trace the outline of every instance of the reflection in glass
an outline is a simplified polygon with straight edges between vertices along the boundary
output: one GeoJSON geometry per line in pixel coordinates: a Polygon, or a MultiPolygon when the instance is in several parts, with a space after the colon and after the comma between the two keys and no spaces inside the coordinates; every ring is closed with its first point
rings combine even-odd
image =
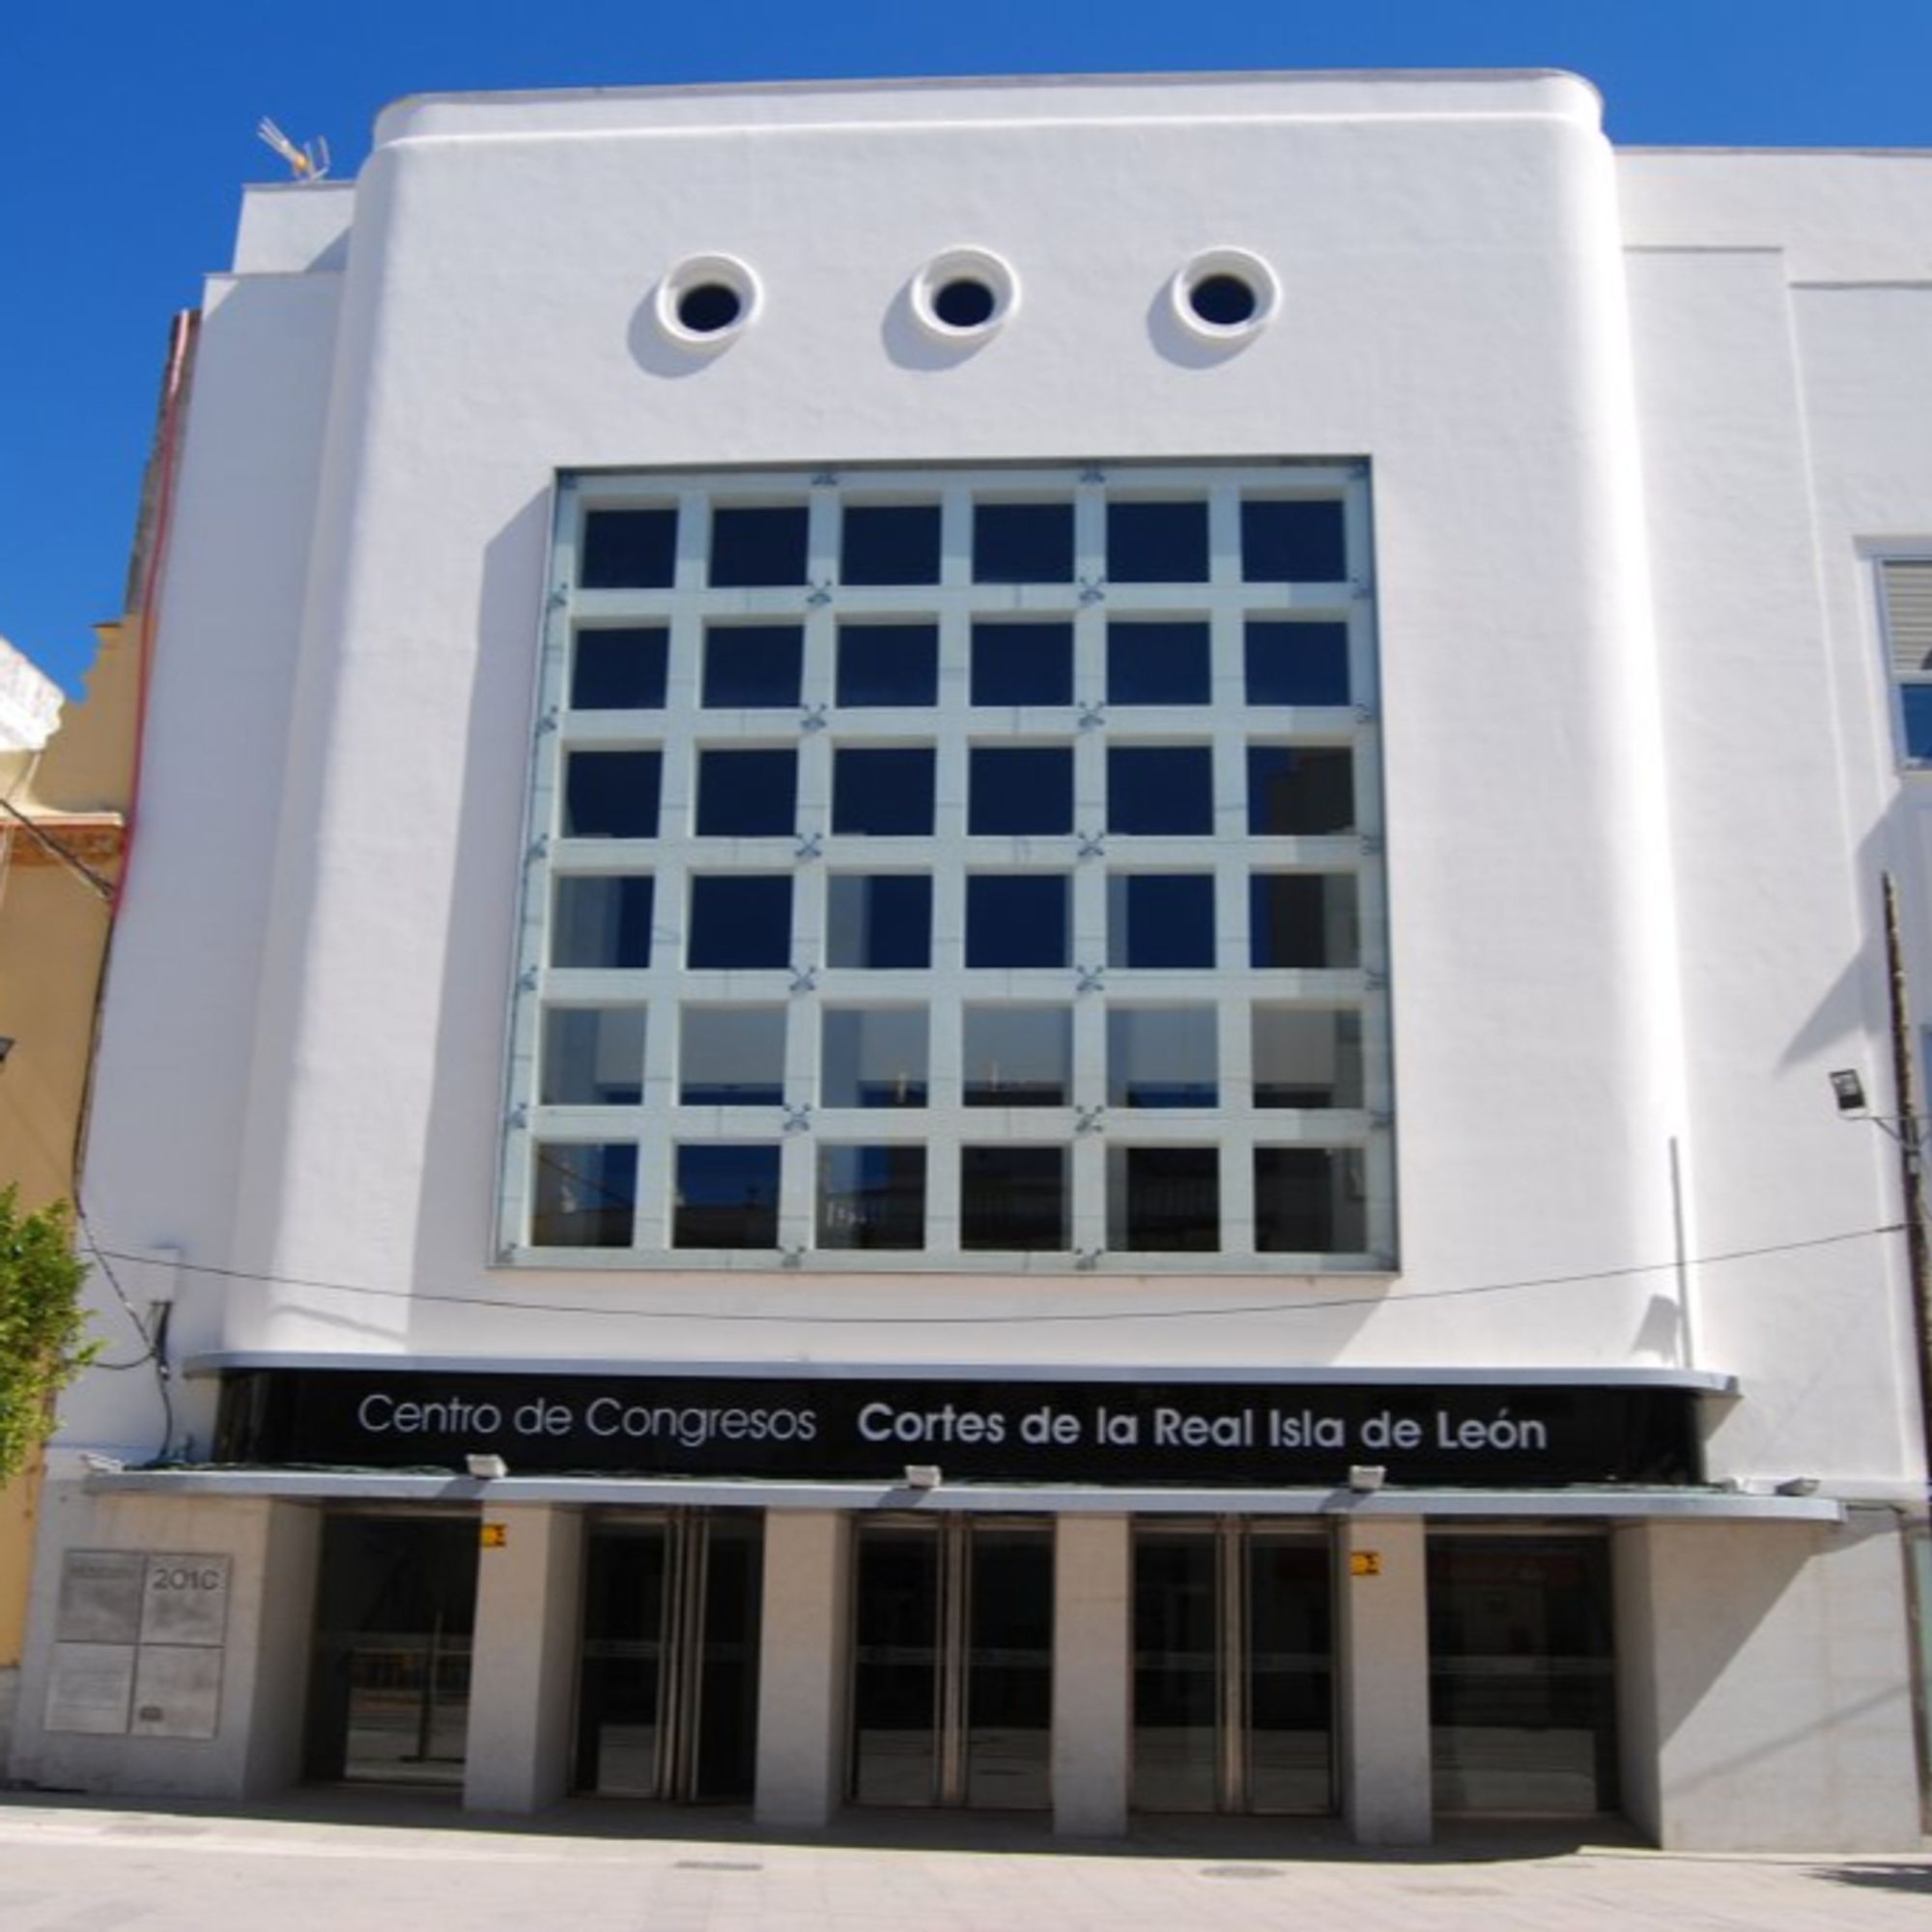
{"type": "Polygon", "coordinates": [[[971,704],[978,706],[1065,705],[1072,701],[1073,628],[1069,621],[976,621],[972,627],[971,704]]]}
{"type": "Polygon", "coordinates": [[[676,1151],[676,1195],[673,1210],[672,1244],[675,1248],[708,1249],[772,1248],[777,1246],[780,1149],[774,1145],[707,1143],[682,1146],[676,1151]]]}
{"type": "Polygon", "coordinates": [[[820,1149],[817,1238],[819,1248],[845,1250],[920,1250],[924,1242],[926,1151],[922,1145],[825,1148],[820,1149]]]}
{"type": "Polygon", "coordinates": [[[467,1741],[477,1558],[474,1520],[331,1517],[324,1520],[305,1746],[305,1773],[310,1778],[461,1786],[467,1741]]]}
{"type": "Polygon", "coordinates": [[[667,1536],[661,1525],[629,1533],[593,1532],[587,1547],[575,1783],[581,1790],[648,1799],[660,1796],[660,1749],[666,1685],[667,1536]]]}
{"type": "Polygon", "coordinates": [[[971,1146],[961,1149],[961,1247],[968,1251],[1032,1251],[1064,1250],[1069,1246],[1066,1151],[1060,1147],[971,1146]]]}
{"type": "Polygon", "coordinates": [[[1248,831],[1262,836],[1313,836],[1340,834],[1355,828],[1352,753],[1346,749],[1299,748],[1283,745],[1250,745],[1247,754],[1248,793],[1248,831]]]}
{"type": "Polygon", "coordinates": [[[930,963],[932,882],[926,874],[834,874],[828,880],[827,964],[833,967],[877,970],[895,968],[925,969],[930,963]]]}
{"type": "Polygon", "coordinates": [[[1345,706],[1351,701],[1348,624],[1340,622],[1253,619],[1244,626],[1245,696],[1250,705],[1345,706]]]}
{"type": "Polygon", "coordinates": [[[1112,1008],[1107,1012],[1109,1106],[1136,1108],[1213,1107],[1218,1099],[1217,1014],[1211,1007],[1157,1008],[1112,1008]]]}
{"type": "Polygon", "coordinates": [[[858,1536],[854,1644],[851,1795],[857,1804],[926,1806],[937,1798],[939,1565],[940,1540],[930,1528],[894,1528],[861,1525],[858,1536]]]}
{"type": "Polygon", "coordinates": [[[1109,966],[1145,969],[1211,967],[1217,962],[1212,874],[1112,873],[1107,880],[1109,966]]]}
{"type": "Polygon", "coordinates": [[[1112,584],[1158,582],[1202,582],[1208,579],[1208,506],[1205,499],[1159,501],[1113,498],[1107,504],[1106,577],[1112,584]]]}
{"type": "Polygon", "coordinates": [[[1073,830],[1073,754],[1070,746],[973,747],[969,753],[969,832],[976,836],[1063,834],[1073,830]]]}
{"type": "Polygon", "coordinates": [[[655,838],[658,830],[662,755],[655,750],[631,751],[577,751],[567,754],[561,832],[565,838],[655,838]]]}
{"type": "Polygon", "coordinates": [[[964,1009],[964,1103],[968,1106],[1059,1106],[1070,1103],[1072,1021],[1070,1009],[1064,1007],[975,1006],[964,1009]]]}
{"type": "Polygon", "coordinates": [[[784,875],[714,874],[693,876],[690,883],[690,926],[686,963],[693,968],[731,969],[785,966],[789,957],[792,880],[784,875]]]}
{"type": "Polygon", "coordinates": [[[707,749],[697,753],[697,792],[696,830],[700,837],[789,836],[793,833],[796,809],[797,753],[792,749],[707,749]]]}
{"type": "Polygon", "coordinates": [[[1202,746],[1111,746],[1107,757],[1108,829],[1119,835],[1189,835],[1212,833],[1214,816],[1211,747],[1202,746]]]}
{"type": "Polygon", "coordinates": [[[1345,526],[1340,498],[1247,498],[1241,506],[1242,576],[1247,582],[1340,582],[1347,580],[1345,526]]]}
{"type": "Polygon", "coordinates": [[[534,1197],[530,1239],[535,1246],[577,1247],[627,1247],[633,1244],[638,1168],[638,1146],[626,1143],[533,1143],[534,1197]]]}
{"type": "Polygon", "coordinates": [[[545,1014],[539,1100],[554,1105],[630,1105],[641,1099],[646,1009],[634,1008],[552,1008],[545,1014]]]}
{"type": "Polygon", "coordinates": [[[1358,966],[1357,880],[1353,874],[1256,872],[1250,878],[1250,964],[1257,968],[1336,968],[1358,966]]]}
{"type": "Polygon", "coordinates": [[[1589,1816],[1617,1806],[1615,1697],[1607,1544],[1599,1538],[1519,1539],[1432,1536],[1428,1548],[1431,1716],[1435,1804],[1439,1811],[1589,1816]]]}
{"type": "Polygon", "coordinates": [[[1107,1149],[1107,1212],[1109,1248],[1122,1251],[1211,1252],[1220,1248],[1219,1195],[1219,1153],[1216,1148],[1115,1148],[1107,1149]]]}
{"type": "Polygon", "coordinates": [[[745,587],[802,584],[806,582],[808,517],[806,506],[736,506],[715,504],[712,513],[709,582],[714,587],[745,587]]]}
{"type": "Polygon", "coordinates": [[[649,875],[564,875],[556,878],[551,930],[551,965],[560,968],[598,969],[641,968],[650,964],[653,916],[653,878],[649,875]]]}
{"type": "Polygon", "coordinates": [[[1107,702],[1114,706],[1206,703],[1209,696],[1209,625],[1204,620],[1116,620],[1107,626],[1107,702]]]}
{"type": "Polygon", "coordinates": [[[1211,1529],[1138,1535],[1133,1550],[1133,1809],[1159,1812],[1199,1812],[1216,1809],[1218,1785],[1219,1633],[1216,1539],[1211,1529]]]}
{"type": "Polygon", "coordinates": [[[899,1108],[924,1106],[927,1095],[927,1015],[924,1008],[834,1009],[824,1011],[821,1104],[828,1107],[899,1108]]]}
{"type": "Polygon", "coordinates": [[[783,1101],[786,1009],[782,1007],[740,1006],[711,1008],[688,1006],[681,1012],[678,1098],[683,1105],[779,1105],[783,1101]]]}
{"type": "Polygon", "coordinates": [[[941,513],[939,504],[872,504],[847,503],[842,516],[840,581],[847,585],[904,585],[937,583],[940,576],[941,513]]]}
{"type": "Polygon", "coordinates": [[[585,514],[577,581],[584,588],[668,588],[673,584],[676,548],[677,512],[674,507],[591,510],[585,514]]]}
{"type": "Polygon", "coordinates": [[[1057,967],[1068,964],[1068,877],[1065,874],[969,874],[967,881],[966,965],[970,968],[1048,966],[1057,967]]]}
{"type": "Polygon", "coordinates": [[[1351,1149],[1293,1147],[1254,1150],[1256,1248],[1260,1253],[1360,1253],[1367,1247],[1365,1186],[1361,1151],[1351,1149]]]}
{"type": "Polygon", "coordinates": [[[868,623],[840,625],[838,637],[837,703],[842,707],[931,706],[937,699],[938,628],[932,623],[868,623]]]}
{"type": "Polygon", "coordinates": [[[1331,1557],[1327,1544],[1255,1532],[1248,1542],[1247,1777],[1249,1808],[1263,1812],[1325,1812],[1333,1804],[1333,1733],[1331,1557]]]}
{"type": "Polygon", "coordinates": [[[973,573],[976,583],[1039,583],[1070,582],[1074,574],[1074,522],[1072,502],[976,502],[973,532],[973,573]]]}
{"type": "Polygon", "coordinates": [[[662,708],[666,700],[668,628],[656,626],[581,629],[576,633],[570,697],[571,708],[581,711],[662,708]]]}
{"type": "Polygon", "coordinates": [[[1359,1108],[1364,1104],[1361,1015],[1353,1010],[1256,1005],[1251,1014],[1254,1096],[1258,1108],[1359,1108]]]}
{"type": "Polygon", "coordinates": [[[834,754],[832,831],[840,835],[882,836],[928,836],[933,830],[934,793],[934,754],[931,746],[918,747],[840,747],[834,754]]]}
{"type": "Polygon", "coordinates": [[[971,1565],[968,1598],[970,1643],[966,1661],[965,1802],[969,1806],[1037,1810],[1049,1806],[1052,1666],[1053,1547],[1049,1530],[1009,1529],[974,1522],[967,1547],[971,1565]]]}
{"type": "Polygon", "coordinates": [[[800,703],[804,630],[797,624],[707,626],[704,640],[702,705],[708,708],[790,708],[800,703]]]}

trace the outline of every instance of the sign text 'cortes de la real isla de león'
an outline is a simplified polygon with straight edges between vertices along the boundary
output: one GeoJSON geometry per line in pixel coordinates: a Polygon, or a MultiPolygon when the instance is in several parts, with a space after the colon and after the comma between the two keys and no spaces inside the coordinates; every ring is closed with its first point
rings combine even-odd
{"type": "Polygon", "coordinates": [[[1584,1385],[1277,1384],[1230,1381],[1035,1381],[892,1377],[651,1376],[368,1370],[231,1370],[225,1377],[218,1459],[233,1463],[461,1469],[469,1454],[497,1453],[519,1474],[608,1473],[821,1480],[895,1479],[909,1463],[940,1464],[948,1480],[1289,1486],[1340,1484],[1352,1464],[1381,1464],[1390,1482],[1466,1488],[1697,1481],[1694,1398],[1687,1389],[1584,1385]]]}

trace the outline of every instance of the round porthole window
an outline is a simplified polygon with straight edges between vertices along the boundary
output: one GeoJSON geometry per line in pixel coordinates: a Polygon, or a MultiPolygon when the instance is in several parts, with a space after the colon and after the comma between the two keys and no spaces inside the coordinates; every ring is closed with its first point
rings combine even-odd
{"type": "Polygon", "coordinates": [[[747,265],[731,257],[715,255],[692,258],[678,265],[660,285],[656,302],[658,323],[668,337],[694,350],[721,347],[748,327],[757,311],[761,292],[756,277],[747,265]]]}
{"type": "Polygon", "coordinates": [[[925,265],[912,283],[911,298],[914,314],[928,333],[945,340],[961,344],[991,335],[1018,308],[1018,281],[1009,263],[987,250],[964,247],[948,250],[925,265]]]}
{"type": "Polygon", "coordinates": [[[1177,275],[1172,286],[1173,309],[1182,325],[1198,337],[1231,343],[1255,333],[1271,321],[1279,303],[1279,285],[1268,264],[1247,250],[1218,247],[1194,257],[1177,275]]]}

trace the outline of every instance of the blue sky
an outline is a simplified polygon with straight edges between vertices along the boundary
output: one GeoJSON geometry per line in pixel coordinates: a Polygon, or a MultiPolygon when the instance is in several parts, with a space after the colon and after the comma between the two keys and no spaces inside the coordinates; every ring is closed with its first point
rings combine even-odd
{"type": "Polygon", "coordinates": [[[91,622],[116,613],[169,320],[228,257],[242,184],[284,173],[252,132],[264,113],[299,137],[327,135],[341,176],[355,171],[379,107],[401,95],[434,91],[904,74],[1361,67],[1566,67],[1604,90],[1611,137],[1626,144],[1932,146],[1932,0],[1223,0],[1212,6],[1090,0],[832,0],[816,7],[764,0],[685,7],[645,0],[328,0],[319,5],[203,0],[108,10],[22,0],[0,30],[0,632],[71,689],[92,651],[91,622]]]}

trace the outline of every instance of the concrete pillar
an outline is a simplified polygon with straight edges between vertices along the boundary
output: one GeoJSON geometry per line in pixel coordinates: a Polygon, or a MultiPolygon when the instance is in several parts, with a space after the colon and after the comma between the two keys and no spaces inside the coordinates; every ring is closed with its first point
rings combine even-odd
{"type": "Polygon", "coordinates": [[[851,1518],[831,1511],[772,1511],[765,1520],[754,1807],[756,1824],[777,1829],[823,1829],[838,1809],[841,1797],[850,1635],[851,1518]]]}
{"type": "Polygon", "coordinates": [[[301,1755],[311,1666],[322,1512],[314,1507],[278,1500],[268,1502],[254,1698],[248,1727],[242,1789],[249,1797],[276,1793],[301,1780],[301,1755]]]}
{"type": "Polygon", "coordinates": [[[525,1813],[537,1811],[563,1796],[568,1786],[574,1671],[580,1633],[582,1549],[582,1514],[552,1505],[485,1505],[482,1522],[503,1528],[502,1546],[480,1548],[464,1796],[465,1808],[525,1813]]]}
{"type": "Polygon", "coordinates": [[[1357,1842],[1378,1844],[1423,1844],[1433,1835],[1425,1540],[1420,1518],[1344,1519],[1339,1527],[1336,1654],[1344,1815],[1357,1842]]]}
{"type": "Polygon", "coordinates": [[[1131,1522],[1125,1515],[1068,1515],[1056,1520],[1051,1757],[1055,1831],[1067,1835],[1118,1835],[1125,1830],[1127,1812],[1131,1730],[1131,1522]]]}

